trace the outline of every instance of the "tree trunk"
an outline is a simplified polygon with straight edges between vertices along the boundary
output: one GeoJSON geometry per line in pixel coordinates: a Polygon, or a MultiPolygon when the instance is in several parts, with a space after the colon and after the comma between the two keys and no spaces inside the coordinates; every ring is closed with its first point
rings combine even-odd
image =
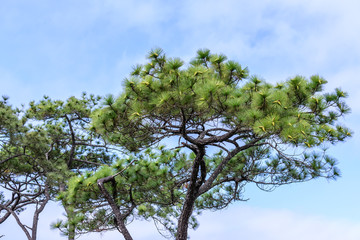
{"type": "Polygon", "coordinates": [[[131,236],[129,231],[128,231],[124,221],[124,219],[123,219],[119,222],[118,220],[118,227],[120,230],[122,234],[126,240],[133,240],[132,236],[131,236]]]}
{"type": "Polygon", "coordinates": [[[36,240],[37,238],[37,233],[39,218],[39,216],[44,209],[48,202],[49,202],[50,198],[49,186],[46,183],[45,188],[45,192],[44,192],[46,197],[45,198],[40,204],[40,207],[36,206],[36,209],[33,218],[32,235],[32,240],[36,240]]]}
{"type": "Polygon", "coordinates": [[[190,178],[190,182],[185,201],[178,223],[177,229],[176,240],[187,240],[188,232],[188,227],[190,218],[192,214],[195,202],[198,196],[200,186],[202,185],[205,178],[206,173],[205,164],[203,164],[203,158],[205,154],[205,150],[203,146],[198,146],[197,149],[192,150],[195,152],[196,156],[193,163],[191,176],[190,178]],[[201,167],[201,176],[199,180],[198,175],[200,171],[201,167]]]}
{"type": "Polygon", "coordinates": [[[115,181],[114,176],[110,176],[97,180],[97,184],[100,190],[104,195],[104,196],[108,202],[115,216],[118,228],[118,229],[122,234],[124,236],[125,240],[133,240],[133,238],[131,237],[130,233],[127,229],[125,223],[126,215],[122,215],[118,207],[113,198],[107,190],[104,185],[104,183],[109,182],[115,181]]]}
{"type": "Polygon", "coordinates": [[[192,214],[195,201],[197,197],[197,192],[190,193],[188,192],[180,217],[178,221],[178,225],[176,237],[176,240],[187,240],[189,220],[192,214]]]}

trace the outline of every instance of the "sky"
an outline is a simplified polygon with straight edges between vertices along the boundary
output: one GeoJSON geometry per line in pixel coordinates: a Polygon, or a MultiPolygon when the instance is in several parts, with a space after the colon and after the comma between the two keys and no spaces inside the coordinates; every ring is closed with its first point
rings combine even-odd
{"type": "MultiPolygon", "coordinates": [[[[169,57],[179,57],[186,61],[192,59],[199,48],[208,48],[214,53],[221,53],[249,68],[250,74],[259,76],[269,82],[276,83],[297,75],[308,77],[317,73],[328,80],[327,92],[339,87],[349,93],[348,103],[353,113],[340,120],[356,133],[351,140],[330,147],[329,151],[338,161],[343,176],[334,182],[321,179],[303,183],[283,186],[272,192],[264,192],[251,185],[247,186],[244,194],[248,201],[235,203],[221,212],[206,212],[199,216],[200,226],[196,231],[190,231],[190,239],[204,240],[229,239],[251,240],[255,239],[276,240],[288,239],[351,240],[360,239],[360,198],[359,177],[360,161],[356,150],[360,143],[359,131],[360,103],[360,82],[358,78],[360,71],[360,2],[352,0],[261,0],[255,1],[233,0],[193,0],[175,1],[153,0],[79,0],[75,1],[33,0],[2,1],[0,8],[0,94],[10,97],[10,103],[16,106],[26,105],[32,100],[38,101],[45,95],[55,99],[66,99],[71,96],[80,96],[83,91],[103,96],[110,93],[116,95],[121,93],[123,80],[129,73],[134,65],[145,62],[145,56],[152,48],[161,47],[169,57]]],[[[49,230],[49,224],[62,215],[59,203],[51,203],[40,217],[39,235],[38,240],[46,240],[51,235],[52,240],[66,239],[55,230],[49,230]]],[[[161,239],[150,222],[135,222],[128,227],[136,240],[161,239]]],[[[12,219],[0,226],[0,235],[6,235],[1,240],[27,239],[12,219]]],[[[111,232],[100,235],[95,233],[78,239],[121,239],[119,232],[111,232]]],[[[28,212],[22,218],[31,218],[28,212]]]]}

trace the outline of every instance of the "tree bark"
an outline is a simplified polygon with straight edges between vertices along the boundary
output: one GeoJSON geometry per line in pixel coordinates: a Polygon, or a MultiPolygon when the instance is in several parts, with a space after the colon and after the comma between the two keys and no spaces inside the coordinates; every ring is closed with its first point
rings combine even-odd
{"type": "Polygon", "coordinates": [[[0,218],[0,224],[4,222],[6,220],[11,216],[11,212],[5,209],[9,208],[14,211],[17,209],[18,205],[20,202],[20,198],[21,198],[20,194],[17,194],[13,193],[12,195],[12,199],[10,200],[4,205],[1,204],[0,207],[0,213],[2,210],[6,210],[6,213],[4,213],[4,216],[0,218]]]}
{"type": "Polygon", "coordinates": [[[205,164],[203,164],[203,158],[205,154],[205,150],[204,146],[197,146],[197,148],[192,150],[196,153],[196,157],[194,160],[190,181],[186,197],[184,204],[178,223],[176,238],[176,240],[187,240],[188,232],[188,227],[190,218],[192,214],[195,202],[198,196],[199,189],[203,182],[206,174],[205,164]],[[200,170],[201,167],[201,173],[200,180],[198,176],[200,171],[200,170]]]}
{"type": "Polygon", "coordinates": [[[32,235],[32,240],[36,240],[37,238],[37,230],[38,226],[39,218],[40,213],[42,212],[49,201],[50,199],[50,192],[49,187],[46,183],[45,186],[45,191],[44,189],[45,199],[40,203],[40,207],[36,206],[36,209],[33,218],[32,235]]]}
{"type": "Polygon", "coordinates": [[[176,240],[187,240],[189,220],[192,214],[196,198],[197,198],[197,191],[187,195],[180,217],[178,221],[178,225],[176,237],[176,240]]]}
{"type": "Polygon", "coordinates": [[[133,239],[129,231],[128,231],[124,221],[124,219],[119,220],[121,221],[117,220],[118,222],[118,227],[120,230],[122,234],[126,240],[133,240],[133,239]]]}
{"type": "Polygon", "coordinates": [[[118,207],[113,198],[107,190],[104,185],[104,183],[109,182],[115,181],[114,176],[110,176],[97,180],[97,184],[100,190],[104,195],[104,196],[108,202],[115,216],[118,228],[126,240],[133,240],[133,239],[125,224],[125,221],[126,215],[121,214],[121,213],[118,207]]]}

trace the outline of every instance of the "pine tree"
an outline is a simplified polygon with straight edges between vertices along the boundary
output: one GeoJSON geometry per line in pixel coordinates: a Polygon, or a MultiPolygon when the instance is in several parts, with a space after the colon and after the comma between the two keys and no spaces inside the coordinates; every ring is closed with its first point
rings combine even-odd
{"type": "Polygon", "coordinates": [[[41,142],[43,138],[38,132],[30,132],[28,127],[25,125],[26,119],[22,117],[23,112],[18,109],[13,109],[7,102],[7,97],[0,102],[0,136],[1,140],[0,151],[0,185],[1,189],[0,198],[0,214],[1,212],[0,224],[7,220],[11,216],[14,218],[29,240],[35,240],[37,236],[38,217],[43,210],[50,199],[51,195],[49,186],[44,177],[44,170],[40,168],[36,163],[39,159],[34,154],[43,146],[41,142]],[[29,205],[33,205],[33,221],[30,226],[26,226],[21,219],[19,214],[24,211],[29,205]]]}
{"type": "MultiPolygon", "coordinates": [[[[2,198],[0,211],[5,210],[5,216],[0,220],[5,221],[8,216],[13,215],[29,240],[35,240],[38,220],[39,215],[50,200],[55,201],[57,196],[68,189],[67,184],[69,178],[79,174],[86,170],[96,170],[101,164],[112,163],[114,156],[114,152],[110,152],[106,142],[97,135],[88,130],[91,112],[101,98],[85,94],[80,98],[71,97],[66,101],[55,101],[47,97],[37,103],[31,102],[29,108],[21,111],[12,109],[4,103],[0,106],[0,111],[4,112],[0,121],[4,143],[0,150],[0,172],[0,187],[12,193],[11,198],[6,200],[2,198]],[[32,229],[25,227],[17,213],[25,209],[30,204],[36,205],[32,229]]],[[[58,227],[67,235],[69,240],[75,240],[77,211],[73,206],[60,198],[68,219],[67,223],[58,227]]]]}
{"type": "Polygon", "coordinates": [[[269,189],[281,185],[296,182],[301,182],[320,177],[332,179],[340,175],[335,160],[327,155],[322,146],[343,141],[351,135],[351,131],[339,123],[339,118],[350,111],[343,99],[348,95],[339,88],[332,93],[322,93],[326,80],[316,74],[308,79],[301,76],[296,76],[278,84],[270,84],[255,76],[249,77],[248,69],[220,54],[213,54],[207,49],[199,50],[193,61],[187,66],[178,58],[168,58],[161,49],[155,49],[148,54],[148,64],[135,66],[131,75],[125,82],[125,89],[119,98],[109,96],[104,107],[94,112],[92,127],[109,141],[122,146],[133,152],[141,151],[158,143],[178,139],[178,148],[190,150],[194,156],[188,171],[188,186],[177,225],[176,240],[187,240],[189,220],[195,210],[223,208],[233,201],[240,200],[243,186],[248,183],[255,183],[263,189],[269,189]]]}
{"type": "Polygon", "coordinates": [[[102,164],[111,163],[114,157],[114,153],[108,151],[109,147],[105,141],[92,132],[88,130],[90,121],[90,114],[100,101],[100,97],[96,97],[92,95],[85,94],[80,98],[71,97],[65,101],[56,100],[52,100],[48,97],[44,97],[39,103],[31,102],[29,108],[26,112],[27,119],[35,123],[31,126],[34,131],[41,131],[46,139],[46,148],[42,151],[37,153],[37,156],[42,156],[43,160],[41,163],[42,168],[47,167],[46,179],[50,182],[54,195],[53,200],[60,200],[66,213],[67,221],[64,225],[57,225],[55,226],[71,240],[76,238],[76,219],[78,214],[76,208],[61,198],[56,198],[56,195],[60,195],[68,189],[67,183],[69,178],[79,174],[86,170],[95,170],[102,164]]]}

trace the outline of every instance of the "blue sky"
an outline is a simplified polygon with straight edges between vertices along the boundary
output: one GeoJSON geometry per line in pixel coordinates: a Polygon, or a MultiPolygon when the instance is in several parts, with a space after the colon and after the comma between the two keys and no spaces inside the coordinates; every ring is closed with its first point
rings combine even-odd
{"type": "MultiPolygon", "coordinates": [[[[311,182],[280,187],[271,193],[262,192],[254,186],[247,186],[245,194],[249,201],[234,204],[226,210],[215,213],[204,213],[200,218],[200,226],[195,232],[191,232],[192,239],[206,240],[225,239],[285,239],[331,239],[359,240],[360,232],[360,198],[359,177],[360,162],[356,150],[359,145],[360,87],[359,75],[360,71],[360,15],[360,3],[352,0],[271,0],[245,1],[241,0],[203,1],[194,0],[176,1],[149,0],[145,1],[85,0],[69,1],[36,0],[30,1],[15,0],[2,2],[0,9],[0,94],[9,96],[13,105],[27,104],[30,100],[40,100],[44,94],[56,99],[65,99],[73,95],[78,96],[84,91],[101,95],[111,93],[116,95],[121,92],[123,79],[127,76],[134,64],[145,62],[144,57],[151,48],[162,47],[169,56],[190,60],[198,48],[208,48],[217,53],[222,53],[248,67],[251,73],[259,76],[270,82],[282,81],[297,74],[308,77],[313,74],[319,74],[329,81],[327,90],[340,87],[351,95],[348,100],[353,112],[343,120],[355,133],[354,138],[329,149],[338,160],[343,177],[335,181],[318,180],[311,182]]],[[[46,240],[51,233],[53,240],[66,239],[60,237],[57,231],[49,231],[49,224],[57,214],[61,217],[61,210],[53,203],[46,210],[40,223],[39,240],[46,240]]],[[[151,224],[141,223],[132,224],[131,230],[138,239],[159,239],[151,224]]],[[[26,239],[14,221],[0,225],[0,234],[7,235],[2,239],[26,239]]],[[[78,239],[112,239],[119,236],[117,232],[101,235],[90,235],[78,239]]]]}

